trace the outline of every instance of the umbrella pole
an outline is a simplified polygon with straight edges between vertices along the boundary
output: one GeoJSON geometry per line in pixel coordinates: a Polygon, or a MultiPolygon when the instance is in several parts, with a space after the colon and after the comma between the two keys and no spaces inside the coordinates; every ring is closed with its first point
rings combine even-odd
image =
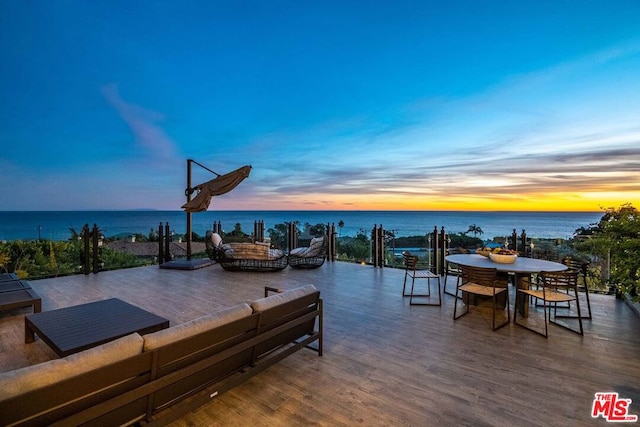
{"type": "MultiPolygon", "coordinates": [[[[186,238],[187,248],[187,260],[191,260],[192,250],[191,246],[192,230],[192,212],[186,212],[187,217],[186,220],[187,234],[186,238]]],[[[187,192],[186,190],[187,204],[191,199],[191,188],[192,184],[191,179],[191,159],[187,159],[187,192]]]]}

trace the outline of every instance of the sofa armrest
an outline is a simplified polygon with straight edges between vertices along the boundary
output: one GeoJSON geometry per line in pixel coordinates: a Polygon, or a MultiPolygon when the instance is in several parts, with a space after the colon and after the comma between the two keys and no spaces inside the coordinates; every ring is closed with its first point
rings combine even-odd
{"type": "Polygon", "coordinates": [[[266,298],[267,297],[269,296],[269,292],[279,293],[283,293],[284,291],[284,290],[277,288],[266,286],[265,285],[265,290],[264,294],[266,298]]]}

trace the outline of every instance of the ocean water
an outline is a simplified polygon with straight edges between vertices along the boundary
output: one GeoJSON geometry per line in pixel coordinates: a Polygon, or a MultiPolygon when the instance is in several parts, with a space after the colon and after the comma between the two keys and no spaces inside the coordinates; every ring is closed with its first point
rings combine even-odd
{"type": "MultiPolygon", "coordinates": [[[[489,239],[498,236],[510,236],[515,228],[519,235],[525,229],[528,236],[536,238],[570,238],[576,229],[597,223],[602,216],[603,212],[524,212],[434,211],[208,211],[192,214],[192,230],[201,235],[211,228],[214,222],[220,222],[224,231],[230,231],[240,222],[243,232],[252,233],[255,221],[264,221],[265,231],[281,223],[297,221],[302,225],[309,223],[313,225],[334,223],[340,236],[355,236],[363,229],[368,236],[374,226],[381,225],[387,230],[394,231],[397,236],[425,235],[437,227],[439,231],[443,226],[446,232],[453,234],[467,231],[473,223],[483,230],[482,238],[489,239]],[[344,221],[344,227],[338,228],[339,221],[344,221]]],[[[186,213],[179,211],[0,211],[0,240],[26,240],[33,239],[66,240],[70,238],[72,228],[79,233],[85,223],[91,227],[96,223],[106,237],[127,234],[140,233],[146,235],[153,229],[157,231],[159,224],[169,223],[171,230],[177,234],[186,234],[186,213]]]]}

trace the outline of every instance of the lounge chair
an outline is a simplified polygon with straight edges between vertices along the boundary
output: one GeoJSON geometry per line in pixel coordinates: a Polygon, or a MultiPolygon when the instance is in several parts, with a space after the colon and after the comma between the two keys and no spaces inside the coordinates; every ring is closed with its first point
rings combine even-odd
{"type": "Polygon", "coordinates": [[[217,233],[207,232],[206,240],[207,250],[210,258],[218,262],[225,270],[232,271],[254,271],[258,272],[277,271],[281,270],[287,267],[287,257],[282,250],[270,248],[268,243],[261,242],[247,243],[234,242],[224,243],[221,238],[217,233]]]}
{"type": "Polygon", "coordinates": [[[291,250],[288,261],[290,266],[294,268],[302,268],[311,269],[320,267],[324,262],[326,255],[326,246],[324,237],[316,237],[311,240],[309,247],[299,247],[291,250]]]}

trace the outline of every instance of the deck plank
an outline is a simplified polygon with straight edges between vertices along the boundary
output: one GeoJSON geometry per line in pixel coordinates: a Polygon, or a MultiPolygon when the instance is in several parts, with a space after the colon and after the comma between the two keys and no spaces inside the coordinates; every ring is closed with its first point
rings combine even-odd
{"type": "MultiPolygon", "coordinates": [[[[591,295],[593,321],[586,321],[584,338],[552,325],[548,340],[512,324],[494,333],[478,309],[453,322],[453,297],[444,295],[442,307],[409,306],[409,299],[401,296],[404,271],[338,262],[326,264],[316,270],[285,270],[273,273],[248,273],[228,272],[216,265],[192,271],[172,270],[147,267],[32,281],[31,286],[42,298],[42,311],[115,297],[169,319],[174,326],[226,306],[262,297],[264,285],[287,289],[312,283],[318,287],[325,302],[325,355],[319,358],[314,352],[300,351],[175,422],[172,426],[258,424],[268,426],[316,425],[337,426],[366,425],[510,425],[553,426],[606,424],[603,419],[594,420],[589,416],[595,392],[616,391],[623,397],[632,399],[631,414],[640,414],[640,320],[627,305],[610,296],[591,295]]],[[[38,338],[34,344],[24,344],[24,317],[30,309],[18,309],[0,313],[0,372],[56,358],[55,354],[38,338]]]]}

